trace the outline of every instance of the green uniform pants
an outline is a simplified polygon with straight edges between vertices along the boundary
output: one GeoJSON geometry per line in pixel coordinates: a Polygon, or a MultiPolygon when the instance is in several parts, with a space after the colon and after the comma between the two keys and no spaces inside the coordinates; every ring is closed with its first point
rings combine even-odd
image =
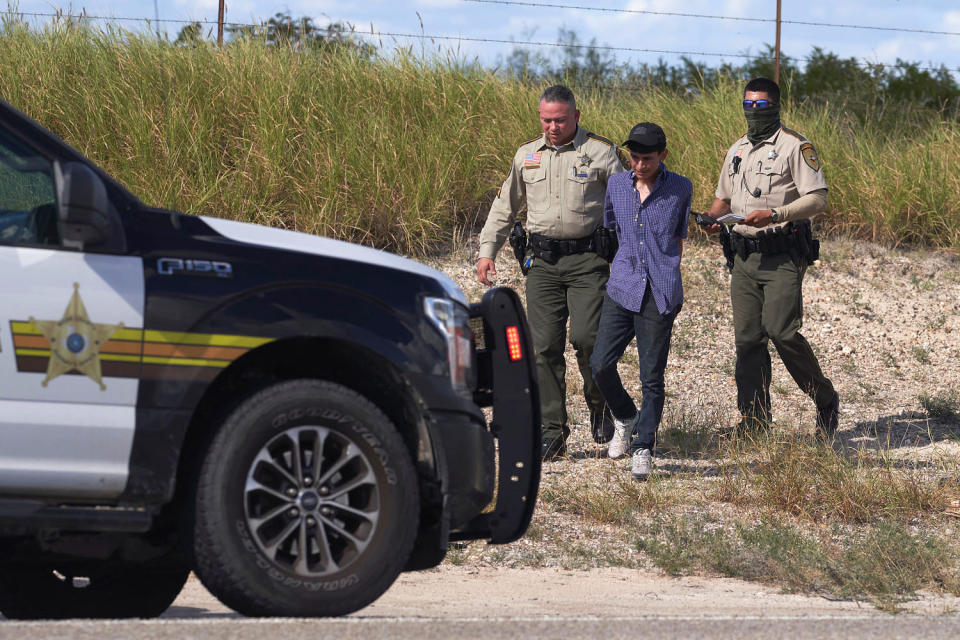
{"type": "Polygon", "coordinates": [[[594,347],[606,283],[609,276],[609,264],[592,252],[561,257],[555,265],[536,258],[527,276],[526,289],[527,313],[536,355],[542,419],[542,430],[544,442],[559,438],[566,439],[570,432],[567,422],[564,350],[568,317],[570,321],[570,341],[575,350],[577,361],[584,384],[584,393],[592,414],[602,412],[605,401],[593,381],[589,360],[594,347]]]}
{"type": "Polygon", "coordinates": [[[768,339],[772,341],[782,361],[798,386],[814,400],[818,408],[827,406],[833,399],[835,392],[831,381],[825,377],[809,344],[799,331],[802,325],[802,282],[806,266],[798,266],[789,254],[763,255],[754,252],[743,259],[737,256],[732,270],[731,293],[736,349],[736,365],[735,374],[738,391],[738,408],[743,416],[767,423],[770,415],[770,401],[771,361],[768,349],[768,339]]]}

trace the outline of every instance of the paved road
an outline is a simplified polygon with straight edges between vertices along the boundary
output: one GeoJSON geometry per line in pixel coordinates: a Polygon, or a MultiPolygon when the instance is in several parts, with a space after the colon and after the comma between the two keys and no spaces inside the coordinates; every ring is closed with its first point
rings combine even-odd
{"type": "Polygon", "coordinates": [[[484,569],[445,566],[439,570],[405,575],[378,602],[344,619],[245,619],[222,606],[192,577],[174,605],[160,619],[143,621],[90,621],[32,622],[0,621],[0,638],[62,639],[67,638],[98,640],[135,637],[139,640],[241,639],[278,640],[313,638],[467,639],[599,637],[606,639],[645,637],[662,639],[699,637],[743,640],[778,637],[805,638],[867,638],[880,640],[897,638],[952,639],[960,637],[960,599],[926,595],[909,606],[914,613],[887,615],[867,605],[786,594],[738,580],[691,578],[673,579],[637,571],[616,569],[587,571],[484,569]]]}
{"type": "Polygon", "coordinates": [[[955,617],[896,616],[880,617],[868,615],[859,617],[841,616],[811,618],[805,617],[695,617],[629,617],[600,620],[593,618],[519,618],[451,619],[372,617],[320,620],[204,618],[170,618],[147,621],[119,622],[74,621],[43,623],[0,622],[0,637],[7,638],[102,640],[106,638],[136,638],[140,640],[238,639],[301,640],[305,638],[426,640],[458,638],[473,639],[555,639],[568,637],[615,638],[733,638],[740,640],[765,638],[830,639],[845,640],[852,638],[891,639],[895,638],[954,639],[960,635],[960,621],[955,617]]]}

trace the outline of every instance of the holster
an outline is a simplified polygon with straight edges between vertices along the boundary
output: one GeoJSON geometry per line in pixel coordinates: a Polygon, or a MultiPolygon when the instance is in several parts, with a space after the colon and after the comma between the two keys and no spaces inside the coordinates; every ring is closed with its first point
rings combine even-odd
{"type": "Polygon", "coordinates": [[[525,276],[529,267],[525,267],[527,248],[527,234],[521,222],[517,221],[514,226],[508,238],[508,241],[520,266],[522,272],[525,276]]]}
{"type": "Polygon", "coordinates": [[[601,225],[597,227],[594,233],[594,249],[597,255],[608,262],[612,262],[618,250],[618,240],[615,229],[608,228],[601,225]]]}
{"type": "Polygon", "coordinates": [[[720,242],[726,263],[728,269],[732,269],[734,265],[734,260],[735,252],[732,243],[730,229],[725,225],[721,225],[720,236],[720,242]]]}

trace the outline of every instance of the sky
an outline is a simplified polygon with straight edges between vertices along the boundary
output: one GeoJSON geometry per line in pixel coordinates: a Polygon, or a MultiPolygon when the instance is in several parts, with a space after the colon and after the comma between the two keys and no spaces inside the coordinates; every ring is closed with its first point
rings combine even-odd
{"type": "MultiPolygon", "coordinates": [[[[456,51],[461,57],[495,67],[516,45],[488,40],[545,43],[524,48],[557,55],[556,41],[561,28],[575,32],[582,44],[591,42],[620,49],[611,52],[621,64],[655,63],[661,58],[672,65],[679,62],[681,52],[710,66],[744,61],[742,54],[759,52],[775,40],[776,0],[524,0],[521,4],[468,0],[416,0],[409,2],[383,0],[345,1],[323,0],[226,0],[226,21],[257,24],[282,11],[296,17],[309,16],[319,27],[338,20],[353,25],[358,32],[382,34],[370,41],[388,47],[413,45],[415,51],[456,51]],[[725,17],[720,19],[643,12],[696,14],[725,17]],[[434,40],[408,36],[440,36],[434,40]],[[757,18],[771,21],[748,21],[741,18],[757,18]],[[577,6],[570,8],[529,4],[577,6]]],[[[960,3],[956,0],[782,0],[781,50],[802,65],[814,45],[845,58],[894,65],[898,58],[926,66],[946,66],[960,83],[960,3]],[[872,29],[804,25],[795,22],[809,22],[863,26],[872,29]]],[[[21,13],[52,13],[59,9],[115,18],[216,21],[219,0],[20,0],[15,5],[21,13]]],[[[173,38],[182,25],[174,22],[159,22],[173,38]]],[[[121,21],[129,29],[144,29],[146,23],[121,21]]],[[[30,20],[43,21],[50,17],[32,16],[30,20]]]]}

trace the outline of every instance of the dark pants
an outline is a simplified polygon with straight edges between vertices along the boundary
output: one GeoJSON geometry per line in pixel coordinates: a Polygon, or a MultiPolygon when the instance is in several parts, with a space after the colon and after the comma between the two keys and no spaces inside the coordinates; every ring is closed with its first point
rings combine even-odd
{"type": "Polygon", "coordinates": [[[589,361],[595,342],[602,301],[609,272],[609,264],[593,252],[561,257],[555,265],[536,259],[527,276],[526,288],[527,312],[536,355],[539,391],[541,400],[542,428],[543,441],[547,442],[560,438],[565,440],[570,432],[567,422],[566,397],[566,362],[564,356],[568,318],[570,326],[570,341],[574,349],[584,385],[584,394],[592,416],[602,413],[604,402],[592,379],[589,361]]]}
{"type": "Polygon", "coordinates": [[[594,380],[606,400],[613,415],[620,421],[631,421],[637,416],[636,406],[625,390],[617,369],[617,363],[632,339],[636,338],[640,379],[642,384],[642,398],[637,427],[637,433],[631,444],[632,453],[640,449],[654,449],[657,430],[662,417],[665,398],[664,387],[664,373],[667,364],[672,328],[681,306],[666,314],[660,314],[648,286],[639,312],[628,311],[605,294],[596,343],[590,362],[594,380]]]}
{"type": "Polygon", "coordinates": [[[785,366],[799,387],[812,398],[818,408],[827,406],[836,394],[830,380],[825,377],[809,344],[800,332],[802,324],[802,283],[806,265],[798,265],[789,254],[762,255],[753,252],[744,259],[737,256],[732,270],[731,291],[736,348],[736,364],[735,375],[738,392],[738,408],[743,416],[765,424],[769,420],[770,404],[771,361],[767,341],[773,342],[785,366]]]}

